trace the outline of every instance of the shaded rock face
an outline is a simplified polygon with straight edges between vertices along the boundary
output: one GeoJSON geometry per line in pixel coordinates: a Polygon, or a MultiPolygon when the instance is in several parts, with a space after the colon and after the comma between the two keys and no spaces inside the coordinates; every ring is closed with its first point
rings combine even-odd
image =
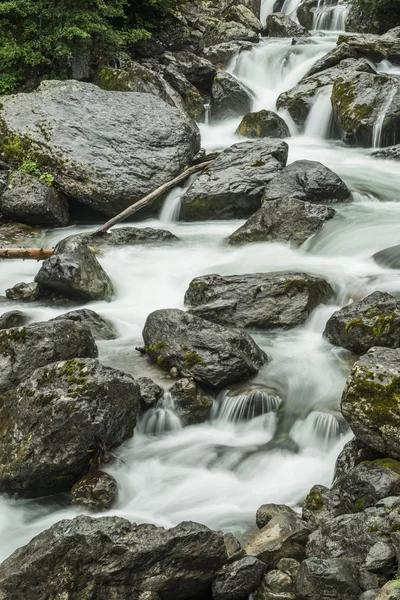
{"type": "Polygon", "coordinates": [[[265,569],[265,563],[254,557],[246,557],[236,561],[232,564],[227,566],[217,574],[217,576],[212,585],[212,592],[214,600],[242,600],[257,589],[261,582],[265,569]]]}
{"type": "Polygon", "coordinates": [[[36,323],[27,326],[0,330],[0,393],[17,385],[25,377],[38,368],[55,361],[61,361],[73,358],[92,358],[97,356],[97,348],[93,337],[88,327],[68,320],[36,323]]]}
{"type": "Polygon", "coordinates": [[[337,203],[351,201],[351,195],[349,190],[341,178],[327,167],[317,161],[300,160],[292,163],[285,167],[271,182],[267,187],[263,197],[263,202],[267,201],[287,197],[297,198],[304,201],[320,204],[329,203],[337,203]]]}
{"type": "Polygon", "coordinates": [[[354,438],[346,444],[336,460],[333,481],[334,483],[342,476],[346,474],[357,465],[365,461],[374,461],[381,458],[384,458],[382,454],[368,446],[356,438],[354,438]]]}
{"type": "Polygon", "coordinates": [[[266,140],[248,141],[235,144],[224,151],[213,161],[212,165],[201,173],[182,197],[180,219],[186,221],[214,219],[247,218],[260,207],[261,198],[267,185],[286,164],[288,149],[287,143],[281,140],[265,139],[266,140]]]}
{"type": "Polygon", "coordinates": [[[0,140],[7,135],[14,135],[29,145],[40,165],[53,174],[59,188],[67,195],[107,215],[114,215],[171,179],[196,155],[200,146],[200,138],[197,126],[178,110],[150,94],[142,94],[104,91],[92,84],[73,81],[57,82],[43,82],[35,94],[19,94],[3,98],[2,121],[0,140]]]}
{"type": "Polygon", "coordinates": [[[374,254],[372,258],[380,265],[387,268],[400,269],[400,244],[392,247],[385,249],[374,254]]]}
{"type": "Polygon", "coordinates": [[[0,317],[0,329],[2,330],[16,327],[20,327],[24,325],[29,321],[29,317],[21,311],[17,310],[13,310],[2,314],[0,317]]]}
{"type": "Polygon", "coordinates": [[[324,337],[333,344],[343,347],[355,353],[362,354],[374,346],[381,346],[395,348],[400,347],[400,304],[395,297],[385,292],[376,291],[362,300],[346,306],[333,314],[328,321],[324,333],[324,337]]]}
{"type": "Polygon", "coordinates": [[[331,286],[325,280],[305,274],[283,273],[274,273],[226,276],[214,275],[207,275],[192,280],[185,295],[185,303],[191,306],[191,312],[196,315],[222,325],[266,329],[282,328],[286,329],[299,325],[307,319],[312,310],[320,304],[329,300],[333,293],[331,286]]]}
{"type": "Polygon", "coordinates": [[[295,582],[296,597],[300,600],[359,600],[361,591],[353,564],[351,560],[345,558],[323,559],[309,558],[302,562],[297,576],[295,582]]]}
{"type": "Polygon", "coordinates": [[[267,241],[288,242],[294,246],[299,246],[311,236],[319,231],[325,222],[334,217],[335,213],[334,209],[326,206],[313,204],[294,198],[279,198],[263,203],[261,208],[248,219],[245,224],[235,231],[229,238],[229,244],[240,244],[252,242],[263,242],[267,241]]]}
{"type": "Polygon", "coordinates": [[[117,483],[113,477],[106,473],[101,471],[95,471],[87,474],[74,485],[71,492],[72,496],[72,504],[82,507],[93,512],[99,512],[106,511],[112,508],[118,496],[118,488],[117,483]]]}
{"type": "Polygon", "coordinates": [[[148,316],[143,332],[146,351],[150,358],[162,368],[169,371],[172,367],[176,367],[181,374],[193,377],[195,381],[218,388],[254,375],[267,359],[265,353],[259,348],[248,334],[235,329],[227,329],[185,312],[177,309],[156,310],[148,316]]]}
{"type": "Polygon", "coordinates": [[[342,396],[341,409],[344,416],[357,438],[372,448],[391,458],[400,459],[400,437],[399,433],[400,421],[399,399],[400,373],[400,350],[376,347],[368,351],[354,366],[348,378],[342,396]]]}
{"type": "Polygon", "coordinates": [[[245,115],[239,125],[236,133],[239,135],[250,138],[262,138],[266,137],[279,138],[284,138],[290,135],[289,129],[285,121],[278,115],[272,111],[266,110],[260,110],[262,111],[249,113],[245,115]]]}
{"type": "Polygon", "coordinates": [[[207,59],[187,51],[182,51],[174,53],[165,52],[160,59],[160,61],[167,65],[172,64],[182,73],[191,84],[203,91],[210,92],[216,71],[215,66],[207,59]]]}
{"type": "Polygon", "coordinates": [[[156,594],[146,597],[153,599],[159,597],[165,600],[184,600],[208,590],[217,572],[227,560],[223,534],[196,523],[186,522],[168,530],[148,524],[137,525],[119,517],[106,517],[95,519],[83,515],[71,520],[61,521],[32,540],[29,544],[15,552],[0,566],[0,591],[9,600],[43,600],[52,596],[67,596],[73,600],[125,600],[140,600],[147,598],[140,593],[156,594]],[[60,572],[69,574],[60,578],[60,572]],[[21,571],[24,575],[21,581],[21,571]]]}
{"type": "Polygon", "coordinates": [[[110,450],[131,436],[135,426],[139,400],[139,387],[131,376],[117,370],[103,366],[95,359],[74,359],[68,361],[52,363],[35,371],[7,394],[0,410],[0,489],[1,493],[16,494],[26,497],[37,497],[69,490],[88,468],[91,460],[96,461],[105,449],[110,450]]]}
{"type": "Polygon", "coordinates": [[[218,72],[214,79],[211,91],[211,119],[215,121],[237,117],[249,112],[251,109],[253,101],[253,96],[251,90],[241,83],[232,75],[226,72],[218,72]]]}
{"type": "Polygon", "coordinates": [[[213,397],[200,388],[193,379],[187,378],[182,378],[175,383],[170,390],[174,402],[176,414],[179,416],[183,425],[191,425],[201,423],[208,420],[213,404],[213,397]]]}
{"type": "Polygon", "coordinates": [[[257,510],[256,517],[256,523],[258,528],[261,529],[267,525],[273,518],[283,513],[288,513],[297,514],[291,508],[285,505],[271,504],[264,504],[257,510]]]}
{"type": "Polygon", "coordinates": [[[90,330],[94,338],[98,340],[110,340],[116,338],[116,332],[112,325],[95,312],[88,309],[80,309],[65,313],[51,320],[50,322],[62,319],[66,319],[86,325],[90,330]]]}
{"type": "Polygon", "coordinates": [[[400,139],[400,121],[399,117],[400,105],[400,85],[398,78],[389,76],[355,72],[343,75],[336,80],[333,86],[331,100],[335,121],[342,134],[343,139],[348,142],[367,147],[374,145],[385,146],[396,144],[400,139]],[[374,127],[381,112],[385,110],[385,116],[382,126],[381,138],[377,140],[374,127]]]}
{"type": "Polygon", "coordinates": [[[298,6],[296,14],[298,20],[301,26],[308,30],[312,30],[313,24],[315,10],[318,5],[318,0],[305,0],[298,6]]]}
{"type": "Polygon", "coordinates": [[[267,16],[266,24],[268,36],[271,37],[298,37],[309,36],[308,30],[300,24],[297,23],[283,13],[274,13],[267,16]]]}
{"type": "Polygon", "coordinates": [[[69,236],[57,244],[51,257],[43,262],[35,280],[42,288],[51,292],[55,292],[73,299],[82,300],[110,300],[113,294],[113,287],[111,281],[90,249],[84,239],[79,236],[69,236]]]}
{"type": "Polygon", "coordinates": [[[356,4],[352,4],[346,21],[346,31],[375,34],[384,34],[393,25],[393,21],[391,17],[383,7],[376,6],[373,16],[370,10],[366,10],[360,5],[356,4]]]}
{"type": "Polygon", "coordinates": [[[10,177],[6,189],[0,197],[0,212],[9,219],[19,220],[30,225],[37,225],[45,227],[62,227],[67,225],[69,221],[69,214],[68,203],[64,196],[56,191],[53,187],[41,182],[40,180],[27,173],[16,171],[10,177]]]}
{"type": "Polygon", "coordinates": [[[167,230],[150,228],[150,227],[141,228],[131,227],[121,227],[105,233],[97,234],[82,234],[81,237],[89,244],[99,248],[110,246],[112,247],[125,246],[140,244],[151,244],[178,241],[179,238],[167,230]]]}
{"type": "Polygon", "coordinates": [[[157,403],[164,393],[163,389],[151,379],[147,377],[141,377],[136,380],[140,387],[140,405],[143,411],[144,410],[155,407],[157,403]]]}

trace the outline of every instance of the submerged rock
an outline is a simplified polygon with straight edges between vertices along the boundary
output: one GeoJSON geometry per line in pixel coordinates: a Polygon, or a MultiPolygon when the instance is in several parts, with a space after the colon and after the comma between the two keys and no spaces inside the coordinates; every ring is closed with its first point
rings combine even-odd
{"type": "Polygon", "coordinates": [[[280,13],[273,13],[267,16],[266,24],[268,36],[271,37],[301,37],[310,35],[307,29],[283,13],[279,12],[280,13]]]}
{"type": "Polygon", "coordinates": [[[58,293],[73,299],[82,300],[111,300],[113,293],[113,287],[110,279],[88,246],[86,241],[79,236],[69,236],[57,244],[51,257],[43,262],[35,280],[45,290],[58,293]]]}
{"type": "Polygon", "coordinates": [[[72,504],[82,507],[93,512],[100,512],[110,510],[115,503],[118,495],[118,488],[116,480],[107,473],[100,471],[95,471],[87,474],[72,487],[72,504]]]}
{"type": "Polygon", "coordinates": [[[31,225],[37,225],[45,227],[63,227],[67,225],[69,221],[69,214],[68,203],[64,196],[56,191],[53,187],[41,182],[39,179],[27,173],[16,171],[10,175],[6,189],[0,197],[0,212],[9,219],[19,221],[31,225]]]}
{"type": "Polygon", "coordinates": [[[170,106],[151,94],[115,92],[105,91],[93,84],[74,81],[46,81],[32,94],[22,93],[2,98],[2,125],[0,133],[0,143],[8,135],[16,136],[22,145],[28,144],[38,163],[53,175],[59,189],[67,195],[105,214],[113,216],[171,179],[197,154],[200,144],[198,127],[179,110],[170,106]]]}
{"type": "Polygon", "coordinates": [[[375,345],[394,348],[400,347],[400,302],[393,296],[385,292],[376,291],[362,300],[353,303],[337,311],[328,319],[323,336],[330,342],[347,349],[355,353],[362,354],[375,345]]]}
{"type": "Polygon", "coordinates": [[[213,397],[205,392],[192,378],[181,378],[171,387],[170,392],[174,401],[175,412],[179,417],[183,425],[191,425],[201,423],[208,420],[213,404],[213,397]]]}
{"type": "Polygon", "coordinates": [[[356,437],[372,448],[391,458],[400,459],[400,399],[398,391],[400,384],[400,349],[392,349],[376,347],[368,351],[354,366],[347,380],[342,398],[341,409],[344,416],[354,433],[356,437]]]}
{"type": "Polygon", "coordinates": [[[98,340],[110,340],[116,338],[116,332],[113,326],[94,311],[87,309],[80,309],[72,311],[60,315],[51,321],[66,319],[83,324],[88,326],[94,338],[98,340]]]}
{"type": "Polygon", "coordinates": [[[206,526],[191,522],[185,522],[168,530],[148,524],[137,525],[118,517],[91,518],[86,516],[79,516],[72,520],[60,521],[34,538],[30,543],[19,549],[0,565],[0,592],[9,600],[35,600],[53,597],[68,597],[72,600],[95,598],[99,600],[125,600],[128,596],[132,600],[188,600],[194,595],[207,592],[217,572],[228,560],[223,533],[210,530],[206,526]],[[69,573],[61,578],[60,573],[69,573]]]}
{"type": "Polygon", "coordinates": [[[253,103],[253,95],[250,89],[239,81],[232,75],[226,72],[218,72],[214,79],[211,91],[211,119],[214,121],[240,116],[250,111],[253,103]]]}
{"type": "Polygon", "coordinates": [[[262,138],[266,137],[279,138],[284,138],[290,135],[289,129],[285,121],[278,115],[272,111],[266,110],[263,110],[246,114],[239,125],[236,133],[239,135],[250,138],[262,138]]]}
{"type": "Polygon", "coordinates": [[[61,361],[74,358],[97,357],[97,349],[94,339],[88,327],[84,325],[67,320],[61,320],[52,322],[34,323],[26,326],[0,330],[0,393],[16,385],[25,377],[38,368],[55,361],[61,361]]]}
{"type": "Polygon", "coordinates": [[[214,600],[242,600],[257,589],[261,582],[265,569],[265,563],[254,557],[246,557],[238,560],[229,565],[226,565],[217,575],[212,585],[212,592],[214,600]]]}
{"type": "Polygon", "coordinates": [[[264,202],[261,208],[255,213],[238,229],[229,237],[229,244],[239,244],[253,242],[288,242],[294,246],[299,246],[311,236],[319,231],[325,222],[334,217],[335,213],[334,209],[326,206],[313,204],[294,198],[284,198],[264,202]]]}
{"type": "Polygon", "coordinates": [[[226,326],[247,327],[264,329],[287,328],[294,327],[304,322],[315,308],[320,304],[328,301],[333,293],[332,288],[325,280],[305,274],[291,273],[254,273],[256,274],[227,276],[213,275],[206,275],[192,280],[185,295],[185,304],[190,305],[192,314],[226,326]]]}
{"type": "Polygon", "coordinates": [[[290,197],[317,204],[349,202],[352,198],[349,189],[339,176],[324,165],[316,161],[300,160],[287,165],[268,185],[263,196],[264,202],[281,198],[290,197]]]}
{"type": "MultiPolygon", "coordinates": [[[[105,452],[114,448],[133,434],[139,402],[139,387],[131,376],[122,372],[102,365],[95,359],[75,359],[53,363],[35,371],[7,394],[0,410],[0,489],[1,493],[16,494],[25,497],[38,497],[68,490],[89,468],[91,461],[96,465],[105,452]]],[[[64,324],[68,321],[59,321],[64,324]]]]}
{"type": "Polygon", "coordinates": [[[260,207],[261,198],[267,185],[286,164],[288,149],[288,145],[282,140],[265,139],[238,143],[233,145],[221,153],[197,178],[182,197],[180,218],[185,221],[216,219],[247,218],[260,207]]]}
{"type": "Polygon", "coordinates": [[[396,245],[380,251],[374,254],[372,258],[380,265],[387,268],[400,269],[400,245],[396,245]]]}
{"type": "Polygon", "coordinates": [[[41,233],[39,229],[35,229],[27,225],[20,223],[6,223],[1,225],[0,226],[0,243],[2,247],[9,247],[22,246],[25,242],[29,242],[29,245],[34,246],[38,246],[37,239],[41,233]]]}
{"type": "Polygon", "coordinates": [[[255,374],[268,358],[247,333],[234,329],[227,329],[198,317],[177,309],[164,309],[155,311],[148,316],[143,332],[143,337],[146,347],[146,351],[152,360],[165,370],[169,371],[172,367],[176,367],[182,374],[192,376],[195,381],[218,388],[243,379],[255,374]]]}

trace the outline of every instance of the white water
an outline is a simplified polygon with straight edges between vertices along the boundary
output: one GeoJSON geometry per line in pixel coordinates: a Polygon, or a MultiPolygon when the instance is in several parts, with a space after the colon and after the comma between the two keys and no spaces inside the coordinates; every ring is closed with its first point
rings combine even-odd
{"type": "Polygon", "coordinates": [[[380,112],[373,129],[373,147],[377,148],[381,146],[382,140],[382,130],[385,118],[388,111],[391,105],[397,90],[397,88],[393,87],[389,94],[385,103],[380,112]]]}
{"type": "Polygon", "coordinates": [[[330,99],[332,91],[332,86],[325,86],[319,90],[315,97],[314,103],[310,111],[305,124],[305,136],[310,137],[324,139],[328,137],[331,122],[333,113],[330,99]]]}
{"type": "MultiPolygon", "coordinates": [[[[339,306],[377,290],[400,292],[400,279],[396,271],[382,268],[371,259],[373,252],[398,243],[400,173],[397,163],[373,158],[367,150],[347,147],[325,139],[328,120],[327,92],[320,92],[312,109],[305,135],[289,137],[289,161],[300,159],[319,160],[341,175],[354,192],[355,203],[337,207],[337,216],[298,250],[279,243],[250,244],[239,248],[227,246],[226,238],[242,223],[235,221],[176,224],[179,192],[171,192],[159,220],[144,222],[138,226],[166,227],[182,239],[177,244],[112,248],[98,258],[115,283],[116,297],[112,303],[94,302],[88,306],[114,322],[119,334],[116,340],[99,343],[101,361],[137,376],[152,376],[167,392],[173,381],[134,350],[142,343],[141,332],[147,315],[156,308],[183,307],[183,296],[192,277],[207,273],[229,274],[288,270],[325,276],[337,292],[336,303],[318,308],[304,326],[287,332],[254,333],[255,339],[272,359],[248,385],[221,393],[206,424],[182,428],[169,395],[139,423],[135,436],[117,451],[118,459],[106,469],[117,478],[120,491],[117,506],[110,512],[138,522],[151,522],[169,527],[185,519],[197,520],[213,527],[246,534],[255,526],[255,511],[261,503],[280,502],[296,507],[315,483],[330,485],[336,456],[349,437],[337,417],[342,389],[351,364],[350,354],[327,344],[321,336],[327,319],[339,306]],[[298,445],[298,452],[292,451],[290,443],[298,445]]],[[[269,40],[231,62],[230,69],[256,93],[254,108],[274,108],[278,95],[295,84],[319,58],[335,46],[334,35],[316,35],[303,45],[291,46],[291,40],[269,40]]],[[[0,498],[0,560],[57,520],[74,517],[79,511],[62,499],[19,501],[4,498],[0,498]]],[[[204,148],[221,149],[239,140],[235,133],[239,119],[215,125],[201,124],[204,148]]],[[[18,282],[32,280],[38,268],[34,262],[2,263],[0,286],[2,291],[18,282]]],[[[49,319],[66,310],[42,305],[20,305],[4,301],[3,311],[21,307],[36,321],[49,319]]],[[[43,235],[43,246],[50,246],[67,235],[92,228],[73,226],[43,235]]]]}

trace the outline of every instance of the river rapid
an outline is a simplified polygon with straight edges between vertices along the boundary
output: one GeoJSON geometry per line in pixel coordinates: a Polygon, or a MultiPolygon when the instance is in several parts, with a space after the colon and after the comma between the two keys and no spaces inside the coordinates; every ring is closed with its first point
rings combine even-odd
{"type": "MultiPolygon", "coordinates": [[[[318,160],[340,175],[353,192],[354,203],[337,207],[337,216],[297,250],[278,243],[249,244],[242,247],[230,247],[225,240],[242,223],[237,221],[178,223],[180,190],[171,191],[158,218],[137,225],[169,229],[182,240],[178,244],[115,248],[107,250],[98,258],[115,284],[116,296],[112,303],[92,302],[89,307],[113,322],[119,333],[117,340],[98,342],[101,362],[138,376],[150,376],[167,390],[173,383],[134,349],[142,344],[141,332],[147,315],[158,308],[183,308],[183,296],[192,278],[208,273],[231,274],[280,271],[304,272],[325,277],[336,291],[336,303],[318,308],[303,327],[285,332],[252,332],[256,341],[272,359],[251,383],[268,393],[243,397],[240,386],[221,393],[215,404],[209,423],[183,428],[173,410],[173,402],[167,392],[162,405],[139,423],[134,437],[117,450],[115,462],[106,469],[117,479],[120,491],[117,505],[108,514],[169,527],[183,520],[193,520],[246,537],[255,526],[255,512],[262,503],[284,503],[297,508],[313,484],[330,485],[337,454],[351,436],[341,418],[339,409],[341,393],[354,356],[325,342],[321,334],[330,315],[341,306],[375,291],[400,292],[400,279],[395,271],[379,267],[370,257],[377,251],[398,243],[400,171],[397,163],[372,157],[371,150],[348,147],[329,138],[331,115],[329,92],[321,90],[310,113],[303,136],[299,134],[287,114],[281,113],[290,126],[289,162],[301,159],[318,160]],[[283,401],[287,416],[281,444],[267,451],[263,446],[273,438],[277,425],[276,413],[283,401]],[[293,452],[288,440],[295,441],[300,451],[293,452]]],[[[291,45],[291,39],[264,39],[252,50],[233,58],[227,69],[255,92],[254,110],[273,109],[280,93],[293,87],[315,62],[334,47],[339,31],[315,30],[306,45],[291,45]]],[[[66,497],[28,501],[0,498],[0,560],[58,520],[76,516],[81,511],[70,506],[66,497]]],[[[203,148],[218,151],[240,140],[234,133],[240,119],[214,125],[200,124],[203,148]]],[[[3,263],[0,273],[0,292],[21,281],[31,281],[39,268],[33,261],[11,261],[3,263]]],[[[3,312],[20,307],[35,321],[45,321],[68,309],[3,302],[3,312]]],[[[321,5],[316,24],[331,29],[342,27],[344,6],[327,7],[328,17],[321,5]]],[[[48,248],[67,235],[95,229],[95,223],[44,232],[42,244],[48,248]]],[[[293,15],[295,2],[286,0],[284,11],[293,15]]],[[[263,2],[263,16],[273,11],[269,0],[263,2]]],[[[386,64],[377,67],[387,71],[393,66],[386,64]]],[[[379,129],[373,138],[379,146],[379,129]]]]}

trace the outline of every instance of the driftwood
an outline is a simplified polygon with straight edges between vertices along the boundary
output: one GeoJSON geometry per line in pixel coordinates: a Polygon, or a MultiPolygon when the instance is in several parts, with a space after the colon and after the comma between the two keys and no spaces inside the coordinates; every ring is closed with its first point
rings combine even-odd
{"type": "Polygon", "coordinates": [[[8,248],[4,249],[0,249],[0,259],[31,259],[39,261],[44,260],[50,257],[53,253],[53,249],[35,248],[8,248]]]}
{"type": "Polygon", "coordinates": [[[212,160],[209,160],[193,166],[187,169],[177,177],[158,188],[139,201],[136,202],[116,216],[111,219],[99,228],[95,233],[104,233],[110,229],[114,225],[126,219],[131,215],[143,208],[149,205],[162,195],[185,180],[191,175],[205,168],[212,163],[212,160]]]}

